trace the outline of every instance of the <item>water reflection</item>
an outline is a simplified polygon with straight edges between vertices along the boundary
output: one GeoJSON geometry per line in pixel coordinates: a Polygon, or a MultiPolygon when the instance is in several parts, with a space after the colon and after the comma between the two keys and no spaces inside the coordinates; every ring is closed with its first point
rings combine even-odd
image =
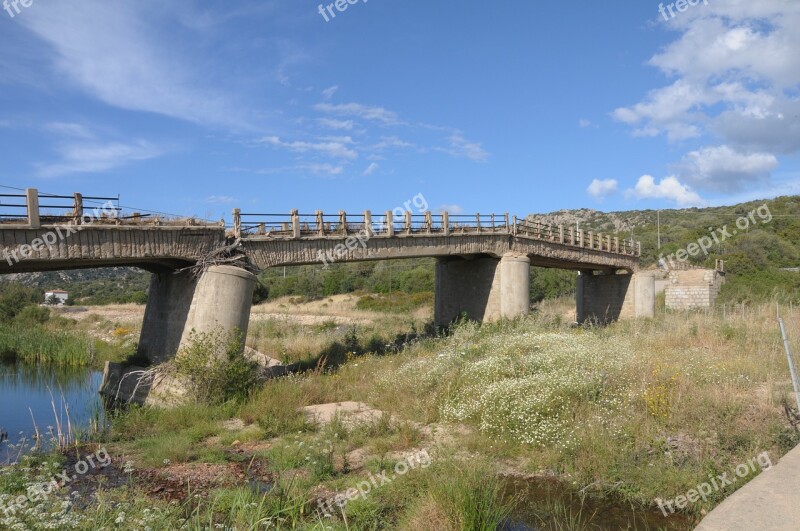
{"type": "Polygon", "coordinates": [[[11,364],[0,364],[0,432],[7,432],[7,440],[0,443],[0,463],[12,462],[24,450],[15,446],[22,442],[29,446],[34,441],[37,428],[44,442],[50,441],[49,433],[85,432],[90,425],[103,425],[103,408],[98,392],[102,377],[102,373],[84,368],[68,368],[15,363],[11,364]]]}

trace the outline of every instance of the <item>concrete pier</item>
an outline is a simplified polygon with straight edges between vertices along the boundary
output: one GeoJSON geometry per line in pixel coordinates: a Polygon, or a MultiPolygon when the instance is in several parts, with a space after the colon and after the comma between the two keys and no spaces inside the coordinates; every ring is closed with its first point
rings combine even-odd
{"type": "Polygon", "coordinates": [[[530,259],[526,256],[507,252],[501,259],[485,256],[470,258],[455,258],[439,259],[436,267],[434,319],[436,326],[446,326],[464,314],[471,320],[490,322],[505,318],[511,319],[527,314],[530,306],[530,259]]]}
{"type": "Polygon", "coordinates": [[[640,318],[653,318],[655,314],[655,277],[653,273],[642,272],[633,274],[594,274],[590,271],[584,271],[578,276],[576,294],[576,319],[578,323],[584,323],[588,321],[604,324],[621,319],[640,318]]]}
{"type": "MultiPolygon", "coordinates": [[[[237,267],[224,265],[222,266],[213,266],[204,272],[196,286],[181,338],[181,346],[187,344],[190,339],[192,332],[205,333],[220,329],[227,331],[237,330],[241,333],[243,342],[247,333],[254,289],[257,277],[249,272],[237,267]]],[[[242,342],[242,352],[245,347],[242,342]]]]}
{"type": "Polygon", "coordinates": [[[205,333],[221,327],[226,331],[238,329],[246,336],[256,276],[251,273],[233,266],[212,266],[197,279],[187,272],[161,272],[153,275],[140,338],[138,353],[152,364],[161,363],[173,359],[181,347],[187,343],[192,332],[205,333]]]}

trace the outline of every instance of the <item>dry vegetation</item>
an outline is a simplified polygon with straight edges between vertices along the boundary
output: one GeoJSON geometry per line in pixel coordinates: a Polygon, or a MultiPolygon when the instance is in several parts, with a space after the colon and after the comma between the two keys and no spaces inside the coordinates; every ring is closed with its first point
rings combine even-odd
{"type": "MultiPolygon", "coordinates": [[[[287,529],[419,529],[422,522],[435,522],[437,529],[463,529],[465,525],[494,530],[493,520],[475,520],[482,507],[504,506],[499,474],[534,483],[555,478],[574,491],[629,502],[644,512],[659,498],[671,498],[767,450],[774,463],[800,440],[784,409],[789,402],[790,379],[772,305],[718,313],[661,313],[656,319],[621,322],[605,328],[575,328],[572,323],[572,301],[549,301],[526,319],[489,325],[460,324],[449,337],[418,338],[404,349],[376,354],[368,347],[420,328],[428,315],[402,316],[355,311],[356,297],[340,296],[309,303],[285,299],[255,308],[249,343],[264,353],[288,360],[313,359],[336,346],[350,349],[336,371],[317,371],[270,381],[243,402],[212,406],[186,406],[170,412],[135,409],[116,419],[108,448],[131,468],[132,485],[111,489],[97,500],[97,507],[70,513],[86,528],[100,514],[110,524],[122,513],[132,529],[155,513],[163,520],[198,530],[212,523],[251,530],[268,521],[287,529]],[[403,456],[420,449],[429,450],[434,465],[414,472],[349,504],[331,519],[317,513],[317,502],[343,492],[382,470],[391,470],[403,456]],[[175,489],[202,471],[213,480],[199,491],[200,498],[171,506],[152,500],[149,514],[144,512],[151,478],[171,478],[175,489]],[[324,426],[311,422],[302,407],[353,401],[383,412],[374,423],[352,425],[337,415],[324,426]],[[252,490],[254,480],[273,485],[267,496],[252,490]],[[272,317],[283,312],[292,318],[272,317]]],[[[584,529],[593,516],[550,506],[542,528],[584,529]]],[[[688,508],[689,521],[676,516],[654,527],[688,528],[692,519],[731,494],[734,485],[688,508]]],[[[782,308],[794,346],[800,336],[800,312],[782,308]]]]}

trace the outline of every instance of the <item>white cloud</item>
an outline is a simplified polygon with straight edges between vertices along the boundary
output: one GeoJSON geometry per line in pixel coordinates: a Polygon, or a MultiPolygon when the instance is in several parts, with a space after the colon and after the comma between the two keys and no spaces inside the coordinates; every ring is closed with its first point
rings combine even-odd
{"type": "Polygon", "coordinates": [[[778,162],[776,155],[800,153],[800,31],[800,3],[795,0],[727,0],[713,2],[690,9],[665,23],[667,28],[678,33],[675,39],[650,58],[648,64],[657,68],[671,80],[664,86],[650,91],[640,102],[614,110],[611,115],[618,121],[631,125],[635,136],[655,136],[663,134],[672,142],[699,138],[705,144],[713,134],[720,146],[711,148],[698,146],[674,166],[682,181],[704,189],[731,192],[769,179],[778,162]]]}
{"type": "Polygon", "coordinates": [[[666,199],[674,202],[679,206],[694,206],[706,204],[701,197],[687,186],[680,183],[676,177],[672,176],[667,177],[656,183],[654,178],[648,174],[640,177],[634,189],[627,191],[628,195],[634,196],[639,199],[666,199]]]}
{"type": "Polygon", "coordinates": [[[76,123],[58,122],[52,122],[45,124],[44,129],[50,133],[54,133],[58,135],[85,139],[94,138],[94,133],[87,127],[81,124],[76,123]]]}
{"type": "Polygon", "coordinates": [[[324,89],[322,92],[324,99],[329,100],[333,97],[338,90],[338,86],[331,86],[331,87],[324,89]]]}
{"type": "Polygon", "coordinates": [[[397,114],[382,107],[365,105],[356,103],[339,104],[323,103],[318,103],[313,108],[318,111],[339,116],[349,116],[358,117],[366,120],[375,121],[385,124],[395,125],[400,123],[397,114]]]}
{"type": "Polygon", "coordinates": [[[448,153],[453,156],[459,158],[466,158],[476,162],[486,162],[489,157],[489,153],[484,149],[480,143],[472,142],[466,139],[459,131],[449,137],[449,147],[445,148],[439,148],[439,150],[448,153]]]}
{"type": "Polygon", "coordinates": [[[587,189],[587,193],[596,199],[601,200],[606,196],[616,192],[618,188],[618,181],[613,179],[606,179],[604,180],[594,179],[588,187],[587,189]]]}
{"type": "Polygon", "coordinates": [[[586,119],[580,119],[579,122],[579,127],[582,128],[597,128],[598,126],[591,121],[586,119]]]}
{"type": "Polygon", "coordinates": [[[86,142],[68,142],[57,146],[56,150],[61,156],[61,160],[54,163],[38,164],[38,175],[46,178],[62,176],[77,173],[95,173],[109,170],[121,166],[130,162],[148,160],[159,156],[163,153],[161,149],[147,141],[139,140],[131,143],[90,141],[86,142]]]}
{"type": "Polygon", "coordinates": [[[248,169],[246,168],[229,168],[228,171],[235,172],[256,173],[254,174],[268,175],[292,173],[297,173],[304,174],[309,173],[315,175],[334,177],[343,174],[344,170],[344,166],[325,163],[305,163],[296,165],[271,168],[248,169]]]}
{"type": "Polygon", "coordinates": [[[740,153],[726,145],[711,147],[705,147],[688,153],[681,162],[676,165],[676,169],[682,179],[698,187],[711,190],[729,192],[739,191],[755,181],[765,181],[769,179],[771,172],[777,168],[779,164],[778,160],[774,155],[767,153],[740,153]]]}
{"type": "Polygon", "coordinates": [[[376,172],[379,168],[379,166],[377,163],[373,162],[365,169],[362,175],[365,176],[369,176],[376,172]]]}
{"type": "Polygon", "coordinates": [[[240,105],[234,104],[226,95],[203,87],[205,78],[204,73],[190,69],[193,62],[177,55],[176,48],[163,39],[157,38],[152,16],[153,12],[147,2],[119,2],[111,3],[100,0],[85,0],[78,3],[55,3],[44,9],[29,9],[18,20],[40,39],[52,47],[55,67],[57,71],[92,96],[110,105],[129,110],[149,112],[197,123],[238,127],[245,127],[246,121],[240,105]]]}
{"type": "Polygon", "coordinates": [[[351,137],[333,137],[325,139],[320,142],[311,142],[299,141],[287,142],[282,140],[276,136],[268,136],[260,139],[261,144],[262,143],[300,153],[313,152],[321,153],[335,158],[348,159],[352,160],[358,158],[358,153],[349,147],[353,142],[351,137]]]}
{"type": "Polygon", "coordinates": [[[389,137],[383,137],[377,144],[373,145],[371,149],[376,151],[380,151],[385,150],[391,148],[400,148],[404,149],[417,147],[413,144],[405,141],[395,136],[391,136],[389,137]]]}
{"type": "Polygon", "coordinates": [[[239,201],[235,198],[230,196],[221,196],[213,195],[206,198],[204,202],[215,204],[231,204],[239,201]]]}
{"type": "Polygon", "coordinates": [[[354,127],[354,121],[350,120],[341,120],[325,118],[320,118],[318,121],[322,126],[331,129],[340,130],[344,130],[351,131],[354,127]]]}
{"type": "Polygon", "coordinates": [[[436,208],[432,213],[439,214],[446,212],[452,215],[460,215],[464,213],[464,208],[457,204],[443,204],[436,208]]]}

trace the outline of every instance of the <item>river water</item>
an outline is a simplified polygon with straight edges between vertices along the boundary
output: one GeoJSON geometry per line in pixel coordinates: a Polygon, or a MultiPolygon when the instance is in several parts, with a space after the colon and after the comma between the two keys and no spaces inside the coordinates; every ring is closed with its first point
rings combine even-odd
{"type": "Polygon", "coordinates": [[[103,422],[103,410],[98,391],[102,378],[102,373],[84,368],[70,368],[29,365],[20,363],[0,364],[0,439],[5,439],[0,446],[0,465],[15,461],[24,450],[19,445],[29,446],[33,444],[37,426],[43,443],[48,443],[51,439],[50,433],[57,433],[59,424],[65,434],[71,425],[72,430],[85,433],[90,424],[103,422]]]}

